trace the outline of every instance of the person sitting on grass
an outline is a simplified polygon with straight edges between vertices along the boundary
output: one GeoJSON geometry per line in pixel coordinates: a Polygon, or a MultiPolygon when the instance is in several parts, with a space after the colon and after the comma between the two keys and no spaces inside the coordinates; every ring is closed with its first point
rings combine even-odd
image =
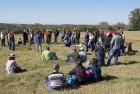
{"type": "Polygon", "coordinates": [[[70,47],[72,43],[71,42],[71,38],[68,36],[67,35],[64,39],[64,42],[65,46],[70,47]]]}
{"type": "Polygon", "coordinates": [[[85,62],[87,60],[87,56],[86,52],[85,52],[83,47],[80,47],[79,51],[80,59],[81,57],[81,62],[85,62]]]}
{"type": "Polygon", "coordinates": [[[68,62],[69,60],[73,63],[75,63],[79,60],[81,59],[78,51],[76,50],[78,49],[73,49],[73,51],[71,55],[70,53],[67,57],[65,62],[68,62]]]}
{"type": "Polygon", "coordinates": [[[76,79],[74,82],[75,85],[84,85],[86,82],[86,71],[84,66],[83,66],[81,61],[80,60],[76,62],[76,64],[75,68],[72,69],[69,73],[69,75],[73,75],[77,78],[76,79]]]}
{"type": "Polygon", "coordinates": [[[87,63],[88,67],[87,65],[86,70],[87,80],[91,82],[94,82],[102,80],[101,72],[101,68],[99,64],[98,66],[98,60],[95,58],[93,58],[91,62],[89,61],[87,62],[88,64],[87,63]]]}
{"type": "Polygon", "coordinates": [[[57,91],[63,90],[66,85],[66,81],[65,77],[63,73],[59,72],[60,66],[59,68],[59,64],[54,64],[53,72],[51,73],[46,77],[44,77],[44,82],[45,82],[47,86],[49,91],[56,91],[59,90],[57,91]]]}
{"type": "Polygon", "coordinates": [[[56,53],[52,51],[50,51],[50,46],[49,48],[47,45],[46,50],[45,49],[42,53],[42,61],[55,60],[59,59],[58,58],[56,55],[56,53]]]}
{"type": "Polygon", "coordinates": [[[12,53],[13,54],[10,54],[8,62],[7,60],[6,68],[7,74],[10,74],[24,72],[28,70],[24,69],[21,69],[17,64],[15,60],[16,55],[12,53]]]}
{"type": "Polygon", "coordinates": [[[20,37],[19,37],[17,41],[18,44],[22,44],[22,41],[20,37]]]}

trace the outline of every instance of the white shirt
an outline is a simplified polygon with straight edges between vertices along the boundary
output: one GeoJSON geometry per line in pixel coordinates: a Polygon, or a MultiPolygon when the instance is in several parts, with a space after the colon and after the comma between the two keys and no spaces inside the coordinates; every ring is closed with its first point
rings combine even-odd
{"type": "Polygon", "coordinates": [[[13,74],[14,72],[14,67],[17,67],[16,61],[14,60],[8,60],[6,66],[7,75],[8,74],[13,74]]]}

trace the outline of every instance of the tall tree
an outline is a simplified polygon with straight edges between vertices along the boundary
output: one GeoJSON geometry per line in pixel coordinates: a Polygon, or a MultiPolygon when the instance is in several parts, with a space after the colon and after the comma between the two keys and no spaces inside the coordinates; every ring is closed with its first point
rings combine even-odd
{"type": "Polygon", "coordinates": [[[127,26],[125,24],[121,22],[117,22],[114,26],[115,29],[123,29],[127,26]]]}
{"type": "Polygon", "coordinates": [[[137,8],[135,9],[130,12],[129,19],[129,23],[130,27],[132,30],[136,30],[136,31],[140,30],[140,8],[137,8]]]}

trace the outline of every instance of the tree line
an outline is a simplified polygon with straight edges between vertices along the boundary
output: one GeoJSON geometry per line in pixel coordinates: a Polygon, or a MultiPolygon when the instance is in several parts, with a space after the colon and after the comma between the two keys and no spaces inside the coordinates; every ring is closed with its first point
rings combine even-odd
{"type": "Polygon", "coordinates": [[[46,31],[47,29],[51,29],[53,32],[56,28],[59,32],[60,31],[64,28],[65,29],[73,30],[74,29],[78,29],[82,32],[86,31],[87,29],[95,31],[100,29],[107,30],[116,30],[121,29],[131,31],[140,31],[140,8],[135,8],[137,9],[132,10],[128,16],[129,16],[129,25],[127,25],[121,22],[119,22],[113,25],[109,25],[108,22],[101,22],[97,25],[78,25],[70,24],[54,25],[45,25],[37,23],[33,24],[14,24],[0,23],[0,32],[5,31],[13,31],[18,34],[23,32],[24,29],[29,30],[29,28],[33,30],[33,31],[36,30],[46,31]]]}

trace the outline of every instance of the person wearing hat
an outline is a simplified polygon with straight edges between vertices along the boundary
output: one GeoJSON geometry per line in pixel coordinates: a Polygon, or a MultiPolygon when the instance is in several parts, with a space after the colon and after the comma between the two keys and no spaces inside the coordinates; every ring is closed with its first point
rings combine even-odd
{"type": "Polygon", "coordinates": [[[44,77],[44,82],[45,82],[47,86],[49,91],[63,90],[65,85],[66,85],[66,81],[65,77],[63,73],[59,72],[60,67],[59,64],[54,64],[53,68],[53,72],[51,73],[46,77],[44,77]]]}
{"type": "Polygon", "coordinates": [[[85,52],[83,47],[80,47],[79,51],[80,59],[81,57],[81,62],[85,62],[87,60],[87,56],[86,52],[85,52]]]}
{"type": "Polygon", "coordinates": [[[78,51],[76,51],[78,50],[74,48],[71,55],[70,53],[67,57],[65,62],[68,62],[69,60],[73,63],[75,63],[79,60],[81,59],[78,51]]]}
{"type": "Polygon", "coordinates": [[[16,73],[27,71],[28,70],[24,69],[22,70],[18,65],[15,60],[16,55],[13,53],[12,52],[9,56],[9,60],[7,62],[6,66],[6,70],[7,74],[11,74],[16,73]]]}
{"type": "Polygon", "coordinates": [[[111,43],[112,35],[109,31],[106,35],[105,37],[104,35],[104,40],[103,44],[105,51],[109,51],[109,50],[111,43]]]}

